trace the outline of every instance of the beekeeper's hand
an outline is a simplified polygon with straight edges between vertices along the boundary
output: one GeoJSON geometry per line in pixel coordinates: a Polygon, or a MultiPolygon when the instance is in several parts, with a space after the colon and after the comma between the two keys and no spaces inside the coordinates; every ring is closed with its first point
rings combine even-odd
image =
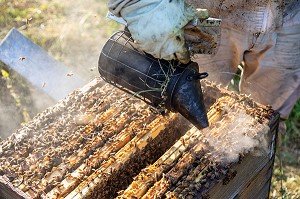
{"type": "Polygon", "coordinates": [[[185,45],[184,32],[183,28],[190,20],[197,18],[204,19],[208,18],[208,11],[205,9],[197,9],[197,10],[186,4],[184,0],[149,0],[145,1],[139,1],[130,5],[129,2],[120,12],[121,16],[127,21],[128,28],[135,42],[136,42],[140,49],[154,56],[154,57],[169,60],[176,59],[183,63],[186,63],[190,61],[190,55],[185,45]]]}

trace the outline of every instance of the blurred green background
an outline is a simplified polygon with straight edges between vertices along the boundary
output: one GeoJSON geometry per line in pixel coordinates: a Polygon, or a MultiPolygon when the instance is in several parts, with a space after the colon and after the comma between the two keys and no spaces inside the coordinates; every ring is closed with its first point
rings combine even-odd
{"type": "MultiPolygon", "coordinates": [[[[107,0],[85,0],[69,1],[47,0],[0,0],[0,40],[2,40],[11,28],[15,27],[34,42],[50,53],[54,57],[66,65],[73,71],[81,74],[90,80],[98,76],[97,67],[98,57],[101,49],[104,43],[113,32],[122,28],[122,26],[106,18],[107,6],[107,0]]],[[[16,129],[33,118],[38,113],[54,103],[51,100],[37,101],[36,96],[40,98],[47,98],[38,91],[28,85],[26,81],[0,62],[0,135],[3,139],[10,135],[16,129]]],[[[300,101],[298,101],[286,123],[287,127],[287,132],[279,138],[280,144],[277,148],[277,153],[271,191],[270,198],[300,198],[300,101]]]]}

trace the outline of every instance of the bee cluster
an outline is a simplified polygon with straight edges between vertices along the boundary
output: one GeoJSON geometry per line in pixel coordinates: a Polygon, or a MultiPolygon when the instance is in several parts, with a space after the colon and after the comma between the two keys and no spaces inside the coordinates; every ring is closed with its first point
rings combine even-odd
{"type": "MultiPolygon", "coordinates": [[[[269,156],[272,152],[271,143],[276,133],[275,127],[278,125],[278,115],[274,111],[270,111],[270,107],[265,107],[257,104],[247,96],[238,95],[227,91],[214,84],[207,81],[203,81],[204,96],[206,96],[206,105],[210,106],[208,113],[210,127],[200,131],[195,128],[189,130],[163,155],[153,164],[145,168],[135,177],[133,182],[124,190],[119,192],[118,199],[125,198],[222,198],[236,197],[240,192],[249,193],[247,187],[251,181],[257,180],[256,175],[263,173],[262,178],[270,179],[270,173],[267,174],[263,172],[272,170],[272,166],[274,159],[274,155],[269,156]],[[250,154],[250,150],[245,154],[241,151],[238,158],[234,161],[223,161],[224,155],[218,148],[218,143],[213,144],[209,143],[208,138],[221,138],[214,140],[221,142],[230,152],[231,148],[226,140],[229,137],[224,135],[236,132],[234,131],[244,131],[246,136],[255,140],[266,136],[269,144],[266,152],[262,153],[258,156],[250,154]],[[245,117],[247,121],[232,123],[240,117],[240,112],[252,117],[245,117]]],[[[258,186],[249,190],[257,194],[268,194],[268,190],[259,190],[263,187],[258,186]]],[[[266,184],[267,186],[270,181],[263,181],[266,184]]]]}
{"type": "MultiPolygon", "coordinates": [[[[198,198],[210,196],[210,191],[221,184],[230,184],[230,180],[238,177],[236,165],[240,165],[244,162],[243,157],[248,154],[240,154],[240,161],[226,164],[218,159],[219,156],[213,153],[215,149],[207,139],[207,135],[221,137],[218,132],[229,131],[243,125],[242,123],[230,128],[231,121],[223,118],[229,115],[240,110],[244,110],[249,115],[259,124],[275,126],[279,116],[270,108],[258,105],[246,96],[237,95],[222,89],[216,85],[206,81],[202,82],[204,92],[206,107],[210,107],[208,113],[210,127],[199,131],[177,113],[168,113],[164,116],[153,113],[148,105],[104,83],[100,79],[96,79],[84,87],[73,92],[65,99],[41,113],[7,139],[0,142],[0,195],[8,190],[12,190],[22,198],[159,198],[198,198]]],[[[261,133],[255,129],[249,135],[254,137],[261,133]]],[[[273,135],[271,130],[268,134],[273,135]]]]}

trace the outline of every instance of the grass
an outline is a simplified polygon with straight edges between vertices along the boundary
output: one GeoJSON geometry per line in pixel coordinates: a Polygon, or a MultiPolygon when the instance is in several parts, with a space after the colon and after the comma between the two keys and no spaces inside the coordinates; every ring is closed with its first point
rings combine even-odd
{"type": "MultiPolygon", "coordinates": [[[[101,47],[111,34],[122,27],[118,24],[110,20],[105,19],[107,9],[106,5],[107,1],[87,0],[74,1],[42,0],[0,0],[0,39],[2,39],[12,27],[16,27],[20,31],[55,57],[62,62],[90,78],[99,75],[96,70],[99,52],[101,47]]],[[[300,101],[298,101],[286,122],[287,128],[287,133],[281,138],[281,143],[277,149],[277,152],[272,183],[272,189],[270,193],[270,198],[300,198],[300,111],[300,101]]],[[[17,112],[12,113],[11,117],[17,117],[16,114],[20,115],[20,122],[25,122],[34,116],[34,114],[40,110],[31,105],[35,102],[27,96],[33,92],[19,76],[15,74],[2,64],[0,64],[0,80],[1,91],[0,102],[5,101],[11,104],[17,112]],[[7,98],[2,98],[5,91],[7,98]]],[[[0,128],[0,133],[4,130],[0,128]]]]}
{"type": "Polygon", "coordinates": [[[0,0],[0,28],[1,26],[0,38],[3,38],[10,28],[17,27],[21,31],[39,45],[43,46],[43,47],[48,50],[55,36],[50,34],[44,35],[37,35],[36,30],[40,28],[45,26],[49,20],[62,17],[63,15],[63,11],[59,4],[53,1],[42,1],[28,0],[24,1],[4,0],[0,0]]]}
{"type": "Polygon", "coordinates": [[[272,188],[270,194],[271,198],[296,199],[300,199],[300,101],[298,100],[293,109],[286,123],[287,129],[286,133],[283,135],[280,134],[279,144],[277,148],[277,153],[275,161],[274,170],[272,180],[272,188]]]}
{"type": "MultiPolygon", "coordinates": [[[[283,143],[285,147],[291,145],[297,149],[300,149],[300,101],[297,101],[287,121],[286,122],[287,130],[286,135],[284,138],[283,143]]],[[[298,160],[298,163],[300,163],[300,160],[298,160]]]]}

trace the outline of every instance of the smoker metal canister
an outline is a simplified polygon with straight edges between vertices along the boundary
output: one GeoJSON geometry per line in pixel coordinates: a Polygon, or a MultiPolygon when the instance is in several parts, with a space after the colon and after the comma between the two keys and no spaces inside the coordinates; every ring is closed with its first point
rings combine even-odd
{"type": "Polygon", "coordinates": [[[203,101],[203,97],[199,79],[206,77],[207,73],[198,73],[198,67],[197,63],[192,62],[186,65],[176,61],[168,61],[161,59],[157,59],[150,55],[138,50],[128,32],[121,31],[114,34],[105,44],[100,55],[98,66],[100,76],[109,83],[141,99],[147,103],[157,108],[165,108],[174,112],[178,112],[182,115],[198,128],[201,129],[208,126],[208,121],[205,108],[203,101]]]}

